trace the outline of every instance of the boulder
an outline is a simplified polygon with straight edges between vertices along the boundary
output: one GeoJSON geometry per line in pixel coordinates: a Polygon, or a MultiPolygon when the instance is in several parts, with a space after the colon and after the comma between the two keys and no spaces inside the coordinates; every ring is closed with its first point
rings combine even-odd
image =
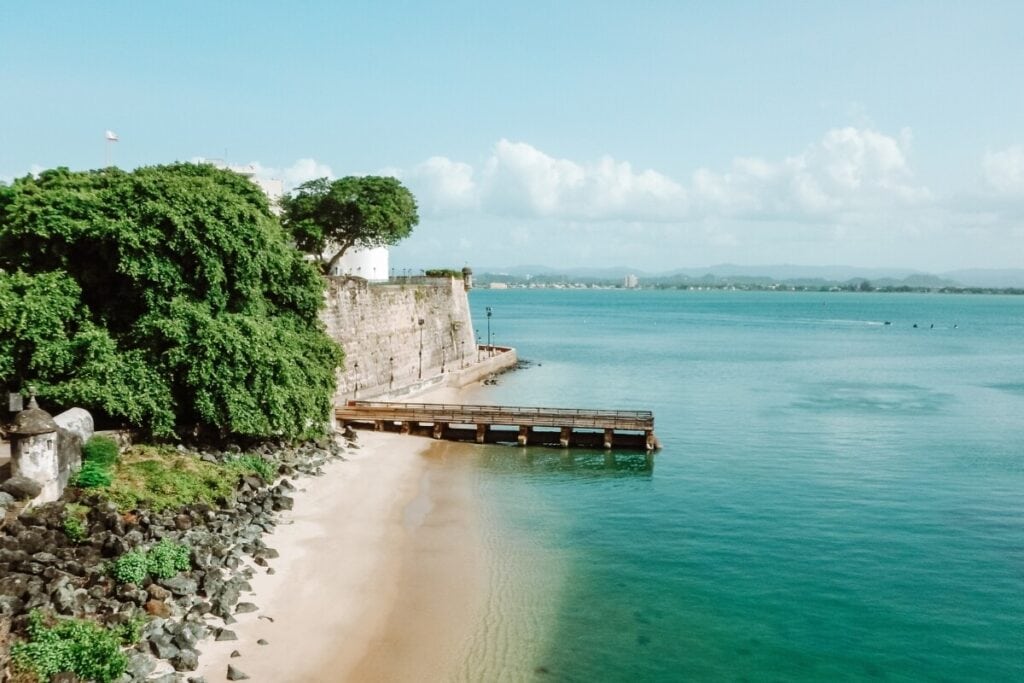
{"type": "Polygon", "coordinates": [[[31,500],[38,496],[42,491],[43,486],[39,482],[24,476],[19,475],[7,479],[0,487],[0,491],[8,494],[16,500],[23,501],[31,500]]]}
{"type": "Polygon", "coordinates": [[[178,671],[195,671],[198,667],[198,654],[195,650],[187,649],[182,649],[171,661],[172,666],[178,671]]]}

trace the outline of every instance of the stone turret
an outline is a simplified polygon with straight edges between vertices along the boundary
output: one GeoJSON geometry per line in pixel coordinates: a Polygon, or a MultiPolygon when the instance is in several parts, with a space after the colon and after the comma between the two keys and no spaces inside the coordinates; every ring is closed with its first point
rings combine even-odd
{"type": "Polygon", "coordinates": [[[473,270],[467,266],[462,269],[463,280],[464,282],[464,287],[467,292],[471,290],[473,286],[473,270]]]}
{"type": "Polygon", "coordinates": [[[41,502],[56,500],[61,495],[60,470],[56,446],[58,428],[57,424],[49,413],[39,408],[33,393],[27,408],[16,415],[10,430],[11,439],[12,469],[12,478],[23,477],[38,483],[43,488],[37,498],[41,502]]]}

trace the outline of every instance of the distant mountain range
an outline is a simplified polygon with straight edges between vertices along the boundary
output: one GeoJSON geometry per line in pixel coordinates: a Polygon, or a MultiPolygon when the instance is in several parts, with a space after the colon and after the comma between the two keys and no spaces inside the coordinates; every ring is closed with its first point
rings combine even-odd
{"type": "Polygon", "coordinates": [[[785,264],[757,266],[743,266],[732,264],[720,264],[701,268],[685,268],[659,272],[649,272],[621,266],[603,267],[556,268],[544,265],[527,265],[473,268],[478,275],[487,275],[490,281],[505,276],[516,279],[537,278],[548,280],[563,278],[569,281],[603,281],[620,280],[629,274],[636,275],[642,282],[684,282],[706,280],[725,280],[755,284],[778,282],[809,285],[856,280],[868,280],[877,286],[944,287],[1024,288],[1024,269],[964,269],[938,273],[931,273],[910,269],[886,268],[864,268],[849,266],[806,266],[785,264]]]}

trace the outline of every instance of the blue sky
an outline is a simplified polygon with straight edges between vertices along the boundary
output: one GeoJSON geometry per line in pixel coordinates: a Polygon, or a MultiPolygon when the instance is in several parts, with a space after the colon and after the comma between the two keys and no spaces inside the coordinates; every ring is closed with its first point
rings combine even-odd
{"type": "Polygon", "coordinates": [[[396,267],[485,266],[544,263],[556,266],[626,266],[651,271],[728,262],[911,267],[935,271],[966,267],[1024,267],[1024,39],[1024,2],[854,2],[515,2],[225,2],[7,2],[0,6],[0,181],[59,164],[83,170],[104,165],[107,128],[121,136],[109,151],[120,168],[202,158],[256,164],[262,174],[293,184],[320,175],[392,173],[413,189],[421,205],[421,225],[392,255],[396,267]]]}

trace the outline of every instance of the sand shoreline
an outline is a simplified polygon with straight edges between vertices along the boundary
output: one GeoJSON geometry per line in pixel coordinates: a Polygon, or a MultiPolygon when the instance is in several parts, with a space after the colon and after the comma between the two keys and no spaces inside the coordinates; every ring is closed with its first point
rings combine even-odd
{"type": "Polygon", "coordinates": [[[327,466],[322,477],[297,480],[294,510],[282,514],[278,528],[263,540],[281,555],[270,563],[274,574],[256,566],[252,594],[242,598],[259,606],[259,612],[238,615],[238,622],[229,626],[239,640],[201,642],[200,667],[194,674],[212,683],[225,680],[228,663],[258,681],[287,681],[441,680],[460,663],[463,644],[471,637],[475,613],[482,601],[486,573],[479,543],[473,543],[477,521],[466,466],[435,466],[450,444],[395,434],[358,432],[360,448],[327,466]]]}

